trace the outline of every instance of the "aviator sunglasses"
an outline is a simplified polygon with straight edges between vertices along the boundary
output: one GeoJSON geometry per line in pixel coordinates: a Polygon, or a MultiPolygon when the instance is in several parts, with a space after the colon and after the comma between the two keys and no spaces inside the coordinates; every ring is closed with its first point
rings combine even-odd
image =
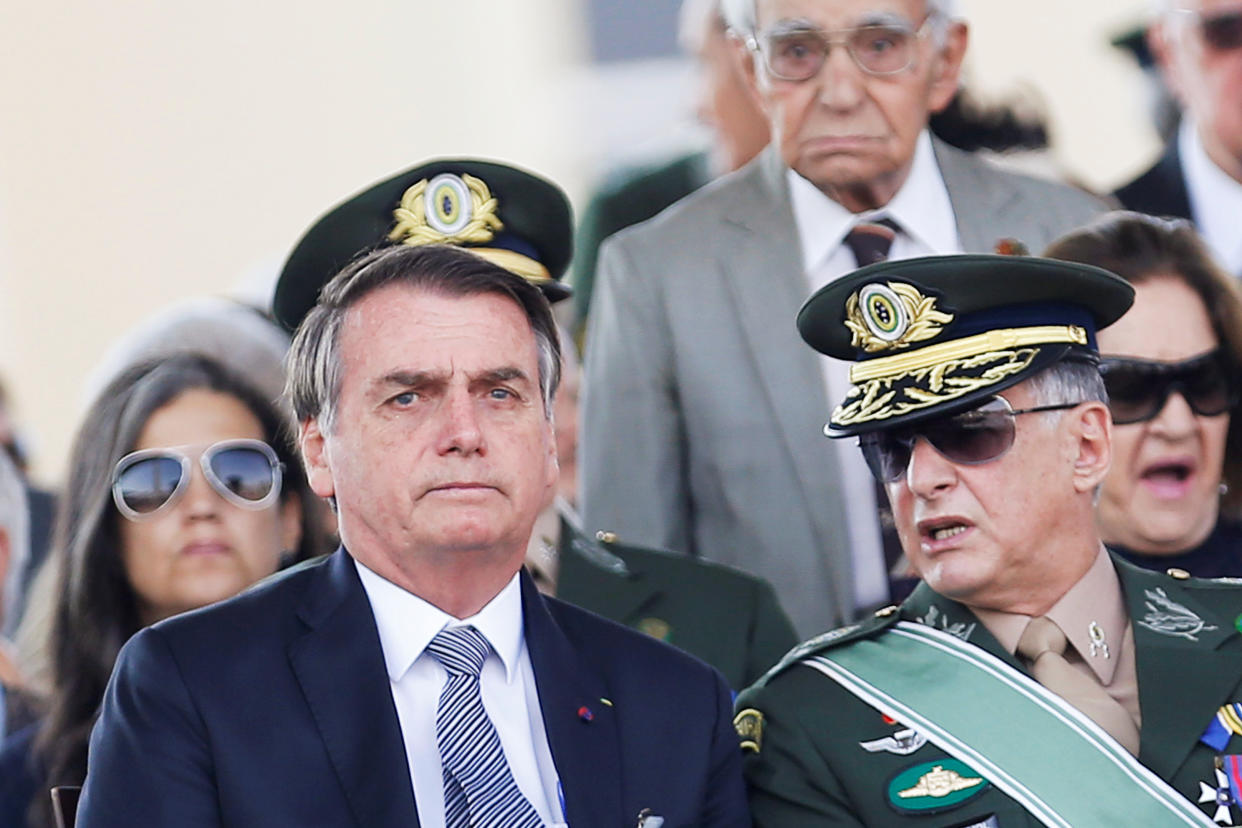
{"type": "Polygon", "coordinates": [[[1188,9],[1179,9],[1178,13],[1186,17],[1193,18],[1202,41],[1211,49],[1218,52],[1226,52],[1242,48],[1242,9],[1230,10],[1215,14],[1188,9]]]}
{"type": "MultiPolygon", "coordinates": [[[[198,458],[205,478],[213,489],[228,502],[243,509],[258,510],[268,507],[279,497],[282,481],[282,464],[269,444],[253,439],[235,439],[218,442],[204,449],[198,458]]],[[[153,517],[179,500],[186,490],[192,471],[192,456],[177,448],[157,448],[137,451],[127,455],[118,462],[113,472],[112,495],[118,510],[127,518],[137,521],[153,517]]]]}
{"type": "Polygon", "coordinates": [[[1099,363],[1109,397],[1109,405],[1115,424],[1131,424],[1154,419],[1163,409],[1170,394],[1175,391],[1181,394],[1195,414],[1206,417],[1220,415],[1238,403],[1238,388],[1227,360],[1220,348],[1211,352],[1179,362],[1168,362],[1116,357],[1103,357],[1099,363]]]}
{"type": "Polygon", "coordinates": [[[965,465],[978,465],[1000,458],[1012,447],[1016,436],[1015,417],[1025,414],[1072,409],[1081,403],[1066,403],[1013,410],[1005,397],[993,396],[974,409],[918,423],[909,427],[884,430],[861,435],[858,441],[868,466],[874,477],[881,483],[895,482],[905,475],[915,443],[920,437],[926,439],[938,453],[953,463],[965,465]]]}

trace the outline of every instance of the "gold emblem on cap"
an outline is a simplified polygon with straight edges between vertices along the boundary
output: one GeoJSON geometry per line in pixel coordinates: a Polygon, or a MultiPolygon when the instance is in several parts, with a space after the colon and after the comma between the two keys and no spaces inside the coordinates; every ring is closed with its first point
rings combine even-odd
{"type": "Polygon", "coordinates": [[[396,223],[388,237],[392,241],[414,246],[437,243],[454,244],[490,242],[503,225],[497,214],[498,202],[484,182],[476,177],[466,174],[460,175],[444,174],[429,180],[423,179],[408,188],[403,195],[400,204],[392,213],[396,223]]]}
{"type": "Polygon", "coordinates": [[[762,744],[764,719],[761,711],[752,708],[748,708],[739,712],[734,719],[734,725],[740,740],[740,746],[743,752],[760,753],[762,744]]]}
{"type": "Polygon", "coordinates": [[[904,348],[913,343],[928,340],[940,334],[944,326],[953,320],[954,316],[936,309],[937,298],[923,294],[911,284],[891,281],[883,284],[877,282],[865,285],[849,297],[846,306],[846,325],[852,334],[852,347],[860,347],[868,353],[904,348]]]}

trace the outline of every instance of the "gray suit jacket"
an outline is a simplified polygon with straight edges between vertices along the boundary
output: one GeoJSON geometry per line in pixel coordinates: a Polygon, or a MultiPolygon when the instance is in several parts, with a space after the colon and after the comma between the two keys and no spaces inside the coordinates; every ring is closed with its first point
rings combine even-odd
{"type": "MultiPolygon", "coordinates": [[[[603,245],[586,354],[580,469],[585,528],[618,532],[622,541],[683,551],[758,574],[772,584],[799,632],[804,636],[845,623],[853,614],[852,578],[843,507],[836,493],[837,463],[822,430],[829,411],[818,356],[798,338],[793,319],[808,293],[783,164],[772,146],[746,167],[694,193],[651,220],[617,234],[603,245]]],[[[956,213],[960,238],[966,251],[991,251],[999,238],[1016,237],[1035,250],[1104,209],[1102,202],[1061,185],[1004,172],[937,142],[936,156],[956,213]]]]}

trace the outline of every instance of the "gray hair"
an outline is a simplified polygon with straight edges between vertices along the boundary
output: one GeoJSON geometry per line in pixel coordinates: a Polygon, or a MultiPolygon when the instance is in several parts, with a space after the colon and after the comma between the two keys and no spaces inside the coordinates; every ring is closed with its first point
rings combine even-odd
{"type": "Polygon", "coordinates": [[[0,451],[0,529],[7,533],[9,544],[9,557],[7,573],[0,587],[0,630],[9,631],[15,622],[25,564],[29,554],[29,512],[25,483],[19,471],[6,454],[0,451]]]}
{"type": "Polygon", "coordinates": [[[561,352],[551,308],[540,290],[529,282],[507,270],[461,248],[444,245],[409,246],[399,245],[376,250],[353,261],[323,288],[317,304],[299,326],[289,353],[287,393],[299,423],[316,417],[325,433],[333,432],[342,377],[340,333],[347,312],[366,295],[392,283],[442,295],[461,297],[484,294],[504,295],[520,306],[530,322],[537,348],[538,380],[546,417],[552,418],[552,402],[560,380],[561,352]]]}
{"type": "MultiPolygon", "coordinates": [[[[1084,359],[1070,358],[1061,360],[1027,380],[1037,405],[1055,405],[1090,401],[1109,402],[1102,375],[1096,362],[1084,359]]],[[[1054,416],[1062,412],[1048,412],[1054,416]]]]}
{"type": "MultiPolygon", "coordinates": [[[[723,14],[730,30],[740,37],[754,37],[757,33],[756,0],[721,0],[723,14]]],[[[934,19],[934,27],[937,33],[937,38],[942,42],[947,22],[960,19],[957,7],[957,0],[925,0],[928,12],[934,19]]]]}

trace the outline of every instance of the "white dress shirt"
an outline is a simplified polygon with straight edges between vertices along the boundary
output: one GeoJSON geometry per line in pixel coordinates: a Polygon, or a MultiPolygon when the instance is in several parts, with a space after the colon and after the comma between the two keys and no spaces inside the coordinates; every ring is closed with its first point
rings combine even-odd
{"type": "Polygon", "coordinates": [[[1185,178],[1192,215],[1200,233],[1219,262],[1232,275],[1242,278],[1242,184],[1232,178],[1217,166],[1207,155],[1198,132],[1189,119],[1184,119],[1178,134],[1180,158],[1185,178]]]}
{"type": "Polygon", "coordinates": [[[447,680],[447,671],[424,649],[440,630],[448,626],[473,626],[488,640],[492,649],[481,668],[480,685],[483,704],[497,732],[508,764],[519,788],[546,825],[565,825],[558,775],[547,740],[534,674],[524,637],[521,591],[518,574],[478,614],[460,621],[427,602],[392,583],[354,561],[373,610],[405,746],[420,823],[428,827],[445,824],[442,767],[436,740],[435,721],[440,693],[447,680]]]}
{"type": "MultiPolygon", "coordinates": [[[[891,201],[881,209],[855,215],[792,170],[787,172],[794,216],[810,293],[836,278],[857,269],[855,257],[843,240],[855,225],[888,216],[901,227],[890,248],[889,260],[962,252],[954,211],[942,176],[935,160],[930,136],[926,131],[918,138],[910,175],[891,201]]],[[[849,505],[846,513],[853,565],[856,608],[863,609],[888,600],[888,590],[873,480],[854,439],[838,439],[833,442],[842,476],[842,500],[849,505]]],[[[848,376],[850,362],[821,357],[828,394],[827,415],[843,400],[850,386],[848,376]]]]}

